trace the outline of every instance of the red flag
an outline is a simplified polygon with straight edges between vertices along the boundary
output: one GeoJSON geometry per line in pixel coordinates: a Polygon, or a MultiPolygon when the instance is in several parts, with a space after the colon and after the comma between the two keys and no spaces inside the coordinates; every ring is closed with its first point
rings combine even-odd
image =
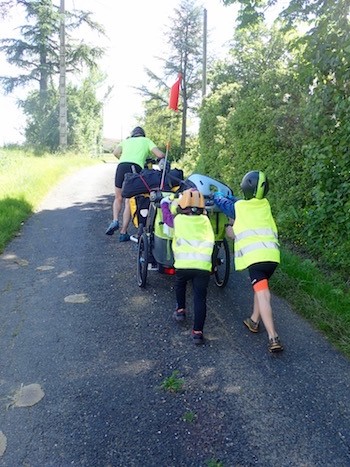
{"type": "Polygon", "coordinates": [[[178,110],[178,102],[179,98],[180,86],[182,78],[182,75],[179,73],[177,81],[175,82],[171,88],[170,93],[169,104],[169,108],[176,111],[178,110]]]}

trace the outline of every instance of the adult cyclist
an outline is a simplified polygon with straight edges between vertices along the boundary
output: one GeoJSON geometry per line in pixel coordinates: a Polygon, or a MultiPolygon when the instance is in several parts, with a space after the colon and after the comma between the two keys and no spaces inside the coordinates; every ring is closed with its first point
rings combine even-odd
{"type": "MultiPolygon", "coordinates": [[[[119,229],[119,223],[118,218],[123,206],[122,189],[125,174],[135,171],[139,173],[143,168],[147,159],[151,153],[159,159],[165,158],[165,154],[159,149],[152,140],[146,137],[145,131],[141,127],[137,126],[132,131],[130,137],[120,142],[115,149],[113,153],[119,160],[115,175],[115,198],[113,204],[113,220],[106,231],[106,235],[113,235],[115,231],[119,229]]],[[[126,232],[131,218],[130,207],[128,200],[125,200],[122,218],[122,225],[120,229],[119,242],[125,242],[130,240],[130,235],[126,232]]]]}

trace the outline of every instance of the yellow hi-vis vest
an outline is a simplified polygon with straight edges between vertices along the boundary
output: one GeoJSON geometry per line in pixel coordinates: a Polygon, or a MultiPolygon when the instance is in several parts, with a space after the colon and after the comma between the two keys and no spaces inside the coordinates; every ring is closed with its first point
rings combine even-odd
{"type": "Polygon", "coordinates": [[[280,255],[278,239],[278,233],[276,225],[272,215],[270,205],[267,199],[253,199],[249,200],[240,200],[235,203],[235,219],[233,228],[235,237],[234,249],[235,265],[235,270],[242,270],[255,263],[270,261],[280,263],[280,255]]]}
{"type": "Polygon", "coordinates": [[[174,257],[174,267],[177,269],[197,269],[211,271],[212,267],[212,255],[214,244],[214,233],[210,221],[206,215],[193,215],[177,214],[174,219],[174,236],[172,242],[172,246],[174,257]]]}

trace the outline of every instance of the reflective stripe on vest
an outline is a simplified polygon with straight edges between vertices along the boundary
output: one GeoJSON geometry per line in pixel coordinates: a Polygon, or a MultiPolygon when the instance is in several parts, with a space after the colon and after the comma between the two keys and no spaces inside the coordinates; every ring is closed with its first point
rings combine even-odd
{"type": "Polygon", "coordinates": [[[172,244],[175,262],[174,263],[176,269],[198,269],[211,271],[212,265],[212,254],[214,243],[214,233],[210,221],[206,215],[190,215],[178,214],[174,220],[174,236],[172,244]]]}
{"type": "Polygon", "coordinates": [[[211,241],[209,242],[201,240],[190,240],[182,238],[178,238],[176,241],[176,244],[180,246],[185,245],[196,248],[198,247],[207,248],[212,248],[212,246],[213,246],[211,241]]]}
{"type": "Polygon", "coordinates": [[[258,229],[249,229],[237,234],[235,237],[236,241],[239,241],[245,238],[246,238],[259,235],[260,236],[267,236],[272,235],[277,241],[278,237],[278,236],[276,232],[275,232],[270,228],[262,228],[258,229]]]}
{"type": "Polygon", "coordinates": [[[198,253],[193,253],[187,252],[189,253],[178,253],[176,256],[176,260],[196,261],[210,262],[211,260],[211,255],[207,255],[198,253]]]}
{"type": "Polygon", "coordinates": [[[235,257],[241,257],[246,254],[257,250],[262,248],[264,249],[268,248],[273,249],[279,249],[278,245],[274,242],[256,242],[256,243],[248,245],[235,252],[235,257]]]}

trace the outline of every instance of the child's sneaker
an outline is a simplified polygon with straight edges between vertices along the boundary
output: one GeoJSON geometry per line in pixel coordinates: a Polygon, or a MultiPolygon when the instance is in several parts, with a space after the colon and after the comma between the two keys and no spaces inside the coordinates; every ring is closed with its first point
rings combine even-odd
{"type": "Polygon", "coordinates": [[[178,322],[182,322],[185,321],[186,317],[186,311],[183,309],[178,309],[177,311],[176,309],[173,315],[174,319],[178,322]]]}
{"type": "Polygon", "coordinates": [[[191,336],[192,336],[193,341],[195,345],[200,345],[204,344],[204,339],[203,332],[201,331],[196,331],[192,330],[191,336]]]}
{"type": "Polygon", "coordinates": [[[254,333],[258,333],[259,331],[259,322],[256,322],[251,319],[252,318],[248,318],[243,321],[243,322],[248,329],[252,332],[254,333]]]}
{"type": "Polygon", "coordinates": [[[269,339],[268,348],[269,352],[273,353],[283,351],[283,346],[278,336],[269,339]]]}

